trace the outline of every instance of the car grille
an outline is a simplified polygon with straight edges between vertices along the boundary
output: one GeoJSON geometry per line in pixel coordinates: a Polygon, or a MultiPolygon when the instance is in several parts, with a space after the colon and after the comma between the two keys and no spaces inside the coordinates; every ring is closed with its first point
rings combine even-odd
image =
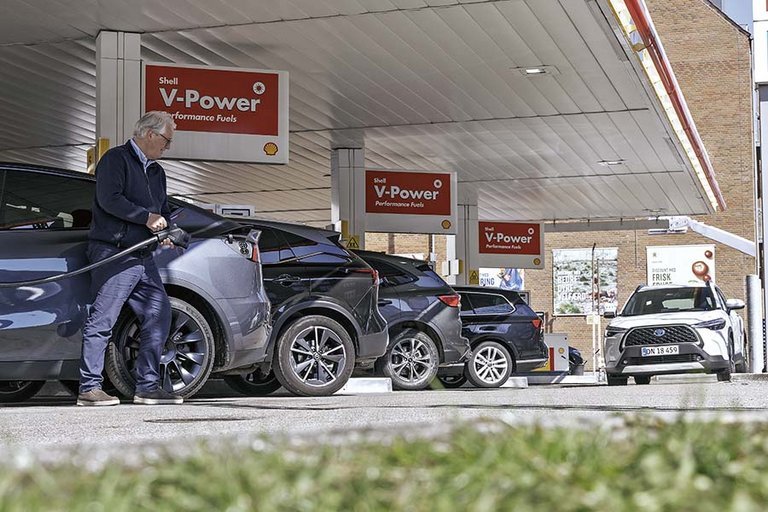
{"type": "Polygon", "coordinates": [[[653,356],[643,357],[632,357],[628,358],[628,365],[642,365],[653,364],[676,363],[696,362],[699,361],[697,354],[678,354],[676,355],[653,356]]]}
{"type": "Polygon", "coordinates": [[[695,332],[691,327],[684,325],[673,325],[671,326],[662,326],[635,328],[629,331],[624,342],[625,347],[632,346],[653,345],[688,343],[698,343],[699,339],[695,332]],[[664,331],[661,335],[657,335],[660,331],[664,331]]]}

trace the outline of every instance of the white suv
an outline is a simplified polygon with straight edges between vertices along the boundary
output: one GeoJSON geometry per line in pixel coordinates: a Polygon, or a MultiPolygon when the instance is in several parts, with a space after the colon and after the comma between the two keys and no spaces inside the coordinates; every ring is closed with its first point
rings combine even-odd
{"type": "Polygon", "coordinates": [[[741,299],[726,300],[718,287],[708,282],[697,285],[640,286],[633,293],[618,316],[606,314],[606,318],[613,318],[606,329],[604,350],[608,385],[626,385],[628,377],[633,376],[636,384],[648,384],[652,375],[699,372],[716,373],[719,381],[730,380],[731,372],[746,372],[745,339],[743,321],[735,311],[746,307],[741,299]]]}

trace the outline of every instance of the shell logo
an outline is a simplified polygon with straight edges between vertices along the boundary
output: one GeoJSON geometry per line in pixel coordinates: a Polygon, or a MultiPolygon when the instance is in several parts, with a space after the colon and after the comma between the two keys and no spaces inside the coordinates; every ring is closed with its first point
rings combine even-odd
{"type": "Polygon", "coordinates": [[[533,263],[533,264],[538,266],[539,265],[541,264],[541,259],[539,258],[534,258],[533,263]]]}
{"type": "Polygon", "coordinates": [[[273,156],[277,154],[278,152],[278,145],[273,142],[269,142],[264,145],[263,150],[265,154],[269,156],[273,156]]]}
{"type": "Polygon", "coordinates": [[[558,350],[559,354],[562,355],[564,354],[565,350],[563,347],[560,347],[558,350]]]}
{"type": "Polygon", "coordinates": [[[450,221],[446,219],[441,222],[441,225],[443,229],[450,229],[451,225],[452,225],[450,221]]]}

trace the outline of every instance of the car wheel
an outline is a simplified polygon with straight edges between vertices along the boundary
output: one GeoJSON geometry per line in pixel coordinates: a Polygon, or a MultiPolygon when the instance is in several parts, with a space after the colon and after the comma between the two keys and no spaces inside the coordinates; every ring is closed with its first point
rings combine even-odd
{"type": "MultiPolygon", "coordinates": [[[[169,335],[160,359],[160,385],[164,390],[186,397],[190,397],[200,390],[210,375],[213,366],[215,346],[213,334],[204,316],[195,308],[183,300],[171,296],[170,300],[172,317],[169,335]]],[[[135,389],[134,367],[139,347],[139,322],[132,312],[120,318],[114,330],[112,341],[108,347],[105,367],[109,378],[119,392],[128,397],[133,396],[135,389]]]]}
{"type": "Polygon", "coordinates": [[[640,385],[646,385],[650,384],[651,379],[651,375],[635,375],[634,378],[635,384],[640,385]]]}
{"type": "Polygon", "coordinates": [[[0,402],[5,403],[18,402],[22,402],[31,398],[42,388],[46,381],[29,381],[17,380],[15,381],[0,381],[0,402]]]}
{"type": "Polygon", "coordinates": [[[508,349],[498,342],[492,341],[485,341],[473,348],[472,355],[467,363],[465,371],[466,376],[472,385],[476,387],[489,388],[496,388],[501,386],[507,381],[513,370],[514,364],[514,360],[508,349]]]}
{"type": "Polygon", "coordinates": [[[717,371],[717,382],[727,382],[731,380],[732,373],[735,373],[735,365],[733,351],[733,341],[734,340],[730,339],[728,349],[728,368],[717,371]]]}
{"type": "Polygon", "coordinates": [[[224,381],[233,389],[247,396],[265,396],[270,394],[279,389],[281,385],[273,371],[269,371],[265,376],[261,370],[258,370],[245,375],[230,375],[224,376],[224,381]]]}
{"type": "Polygon", "coordinates": [[[746,333],[742,333],[742,349],[741,358],[739,362],[735,364],[735,369],[736,373],[748,373],[747,354],[747,344],[743,341],[747,339],[746,337],[746,333]]]}
{"type": "Polygon", "coordinates": [[[342,388],[348,381],[354,368],[355,355],[353,343],[347,331],[337,322],[325,316],[311,315],[299,319],[288,326],[278,337],[274,358],[273,369],[280,384],[293,394],[304,396],[323,396],[330,395],[342,388]]]}
{"type": "Polygon", "coordinates": [[[628,377],[609,376],[611,375],[607,376],[607,382],[608,386],[626,386],[628,381],[628,377]]]}
{"type": "Polygon", "coordinates": [[[393,388],[399,390],[419,390],[427,388],[437,375],[439,363],[439,353],[434,341],[426,333],[413,329],[406,329],[395,335],[385,355],[376,361],[376,372],[391,379],[393,388]]]}
{"type": "Polygon", "coordinates": [[[442,383],[445,388],[458,388],[468,381],[467,380],[466,376],[462,374],[458,375],[438,376],[439,381],[442,383]]]}

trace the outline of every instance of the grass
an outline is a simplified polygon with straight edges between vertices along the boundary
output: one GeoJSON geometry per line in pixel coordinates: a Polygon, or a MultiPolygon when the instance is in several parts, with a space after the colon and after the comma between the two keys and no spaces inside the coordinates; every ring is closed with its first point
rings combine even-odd
{"type": "Polygon", "coordinates": [[[255,449],[198,445],[185,458],[156,457],[136,467],[114,464],[91,471],[68,464],[22,469],[0,468],[0,511],[60,510],[65,511],[276,511],[531,511],[761,511],[768,502],[768,425],[752,424],[690,423],[681,421],[670,424],[626,418],[626,427],[609,433],[598,430],[527,427],[511,427],[493,422],[492,428],[458,426],[451,434],[428,440],[397,437],[375,441],[337,441],[316,446],[281,441],[267,445],[257,440],[255,449]]]}

